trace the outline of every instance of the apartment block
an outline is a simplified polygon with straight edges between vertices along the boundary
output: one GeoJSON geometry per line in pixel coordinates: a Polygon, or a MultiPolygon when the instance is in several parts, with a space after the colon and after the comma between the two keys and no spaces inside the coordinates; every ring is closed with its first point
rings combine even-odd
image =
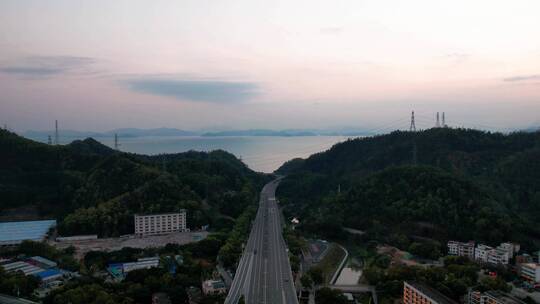
{"type": "Polygon", "coordinates": [[[474,259],[475,257],[475,243],[474,241],[470,241],[466,243],[462,242],[454,241],[449,241],[447,245],[448,247],[448,251],[450,255],[465,256],[471,258],[469,259],[474,259]]]}
{"type": "Polygon", "coordinates": [[[518,244],[517,244],[506,242],[507,243],[502,243],[495,249],[507,252],[509,258],[513,258],[514,256],[514,254],[518,253],[520,249],[520,245],[518,244]]]}
{"type": "Polygon", "coordinates": [[[493,250],[493,247],[488,246],[483,244],[479,244],[475,249],[475,252],[474,256],[475,260],[486,262],[488,261],[488,256],[489,252],[493,250]]]}
{"type": "Polygon", "coordinates": [[[164,234],[175,232],[183,231],[187,231],[186,213],[185,209],[177,213],[150,214],[146,215],[134,215],[135,229],[135,234],[138,236],[142,236],[164,234]]]}
{"type": "Polygon", "coordinates": [[[520,276],[527,280],[536,283],[540,283],[540,264],[536,263],[525,263],[520,265],[520,276]]]}
{"type": "Polygon", "coordinates": [[[507,251],[505,249],[495,248],[482,244],[480,244],[475,248],[474,255],[475,260],[486,263],[507,265],[509,260],[509,256],[507,251]]]}
{"type": "Polygon", "coordinates": [[[457,302],[453,301],[436,290],[424,284],[408,281],[404,282],[403,299],[403,304],[457,304],[457,302]]]}

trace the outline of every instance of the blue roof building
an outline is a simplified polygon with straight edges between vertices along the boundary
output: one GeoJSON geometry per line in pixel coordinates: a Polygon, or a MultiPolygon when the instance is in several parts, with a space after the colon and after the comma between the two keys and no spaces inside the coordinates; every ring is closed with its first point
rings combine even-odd
{"type": "Polygon", "coordinates": [[[25,240],[38,241],[42,241],[46,236],[49,229],[56,226],[56,220],[43,220],[39,221],[32,221],[10,222],[0,222],[0,246],[10,246],[19,244],[25,240]]]}
{"type": "Polygon", "coordinates": [[[62,277],[62,275],[63,275],[61,271],[57,269],[50,269],[34,274],[34,276],[39,277],[42,281],[43,282],[49,282],[57,279],[62,277]]]}

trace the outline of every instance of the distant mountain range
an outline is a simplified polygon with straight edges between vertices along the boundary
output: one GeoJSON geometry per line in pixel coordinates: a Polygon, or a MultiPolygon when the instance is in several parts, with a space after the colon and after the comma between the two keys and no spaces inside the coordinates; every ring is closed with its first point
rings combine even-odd
{"type": "MultiPolygon", "coordinates": [[[[60,137],[73,139],[76,138],[81,138],[96,137],[94,138],[112,137],[116,134],[120,137],[131,137],[154,136],[196,136],[201,135],[202,132],[188,131],[172,128],[138,129],[140,128],[122,128],[104,132],[92,132],[86,131],[64,130],[60,130],[60,137]]],[[[44,141],[49,136],[54,137],[54,130],[49,131],[28,131],[21,134],[25,137],[32,139],[44,141]]]]}
{"type": "MultiPolygon", "coordinates": [[[[351,136],[374,135],[368,131],[356,130],[326,130],[304,129],[290,129],[282,130],[260,129],[235,130],[208,132],[200,131],[189,131],[172,128],[158,128],[150,129],[128,128],[122,128],[104,132],[79,131],[73,130],[60,130],[60,138],[77,139],[81,139],[90,137],[97,138],[112,137],[116,134],[121,137],[166,136],[194,136],[217,137],[248,136],[269,136],[284,137],[307,136],[351,136]]],[[[23,136],[30,139],[42,141],[47,141],[48,136],[54,137],[54,131],[34,131],[30,130],[22,133],[23,136]]]]}
{"type": "MultiPolygon", "coordinates": [[[[351,128],[329,129],[286,129],[282,130],[262,129],[231,130],[221,131],[191,131],[172,128],[155,128],[151,129],[129,128],[122,128],[104,132],[79,131],[73,130],[60,130],[60,135],[61,141],[66,138],[70,140],[78,139],[82,139],[90,137],[97,138],[103,138],[112,137],[116,134],[120,137],[126,138],[131,137],[158,136],[193,136],[216,137],[253,136],[267,136],[284,137],[307,136],[365,136],[376,135],[376,132],[367,128],[359,128],[349,127],[351,128]]],[[[54,130],[48,131],[27,131],[21,134],[27,138],[44,142],[47,141],[48,136],[54,137],[54,130]]],[[[539,127],[531,127],[523,130],[525,132],[533,132],[539,130],[539,127]]]]}
{"type": "Polygon", "coordinates": [[[258,129],[253,129],[249,130],[235,130],[229,131],[209,132],[203,133],[202,136],[216,137],[225,136],[278,136],[282,137],[301,136],[314,136],[321,135],[320,133],[315,131],[309,130],[280,130],[258,129]]]}

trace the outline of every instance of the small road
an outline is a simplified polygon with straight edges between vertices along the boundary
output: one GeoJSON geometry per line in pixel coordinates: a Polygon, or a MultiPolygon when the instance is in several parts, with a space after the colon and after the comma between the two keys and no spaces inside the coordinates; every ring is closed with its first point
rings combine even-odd
{"type": "Polygon", "coordinates": [[[282,234],[282,225],[280,213],[275,196],[275,191],[281,180],[277,179],[265,185],[260,194],[259,208],[250,233],[248,240],[226,299],[224,304],[236,304],[243,295],[246,304],[297,304],[298,300],[295,289],[286,246],[282,234]]]}

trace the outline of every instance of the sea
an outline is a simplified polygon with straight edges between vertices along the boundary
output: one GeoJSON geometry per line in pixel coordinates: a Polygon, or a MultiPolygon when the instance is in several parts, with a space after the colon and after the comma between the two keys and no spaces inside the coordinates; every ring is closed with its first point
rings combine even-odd
{"type": "MultiPolygon", "coordinates": [[[[327,150],[337,143],[349,139],[344,136],[293,136],[289,137],[269,136],[227,136],[219,137],[197,136],[150,136],[146,137],[129,137],[119,138],[119,150],[134,153],[152,155],[166,153],[175,153],[193,150],[198,151],[209,151],[221,149],[231,153],[242,160],[250,169],[260,172],[271,173],[277,169],[285,162],[294,158],[305,158],[313,154],[327,150]]],[[[109,147],[114,147],[114,138],[110,137],[94,138],[109,147]]]]}

